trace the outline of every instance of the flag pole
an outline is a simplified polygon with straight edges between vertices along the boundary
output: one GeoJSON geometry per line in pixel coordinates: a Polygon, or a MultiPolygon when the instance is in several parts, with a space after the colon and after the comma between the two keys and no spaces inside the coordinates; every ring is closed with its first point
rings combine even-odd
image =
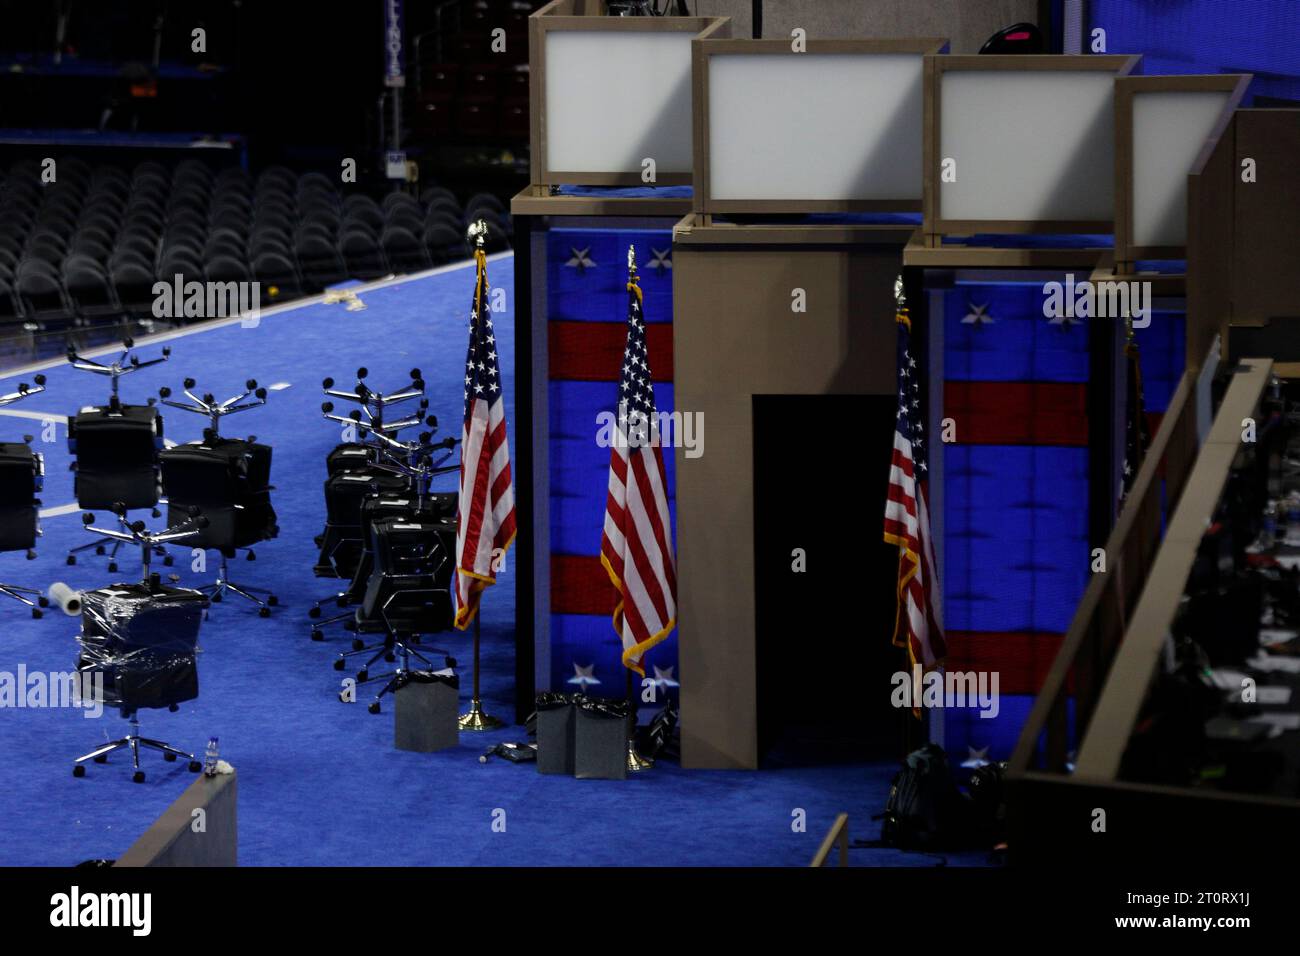
{"type": "MultiPolygon", "coordinates": [[[[625,665],[626,677],[626,696],[628,708],[627,749],[627,770],[631,773],[643,772],[655,766],[653,760],[640,754],[636,748],[637,708],[633,670],[625,665]]],[[[636,282],[637,271],[634,245],[629,245],[627,261],[630,284],[636,282]]]]}
{"type": "Polygon", "coordinates": [[[628,707],[627,770],[633,773],[640,772],[650,769],[655,765],[653,759],[640,754],[636,748],[637,710],[633,672],[630,668],[626,668],[626,688],[628,707]]]}
{"type": "MultiPolygon", "coordinates": [[[[457,718],[460,730],[479,731],[491,730],[503,726],[503,721],[483,711],[480,698],[480,661],[481,631],[480,608],[475,608],[473,646],[473,684],[471,704],[469,711],[457,718]]],[[[468,228],[468,237],[474,241],[476,255],[475,322],[480,321],[484,304],[482,300],[484,281],[482,271],[484,267],[482,258],[479,254],[484,249],[487,224],[481,217],[468,228]]]]}

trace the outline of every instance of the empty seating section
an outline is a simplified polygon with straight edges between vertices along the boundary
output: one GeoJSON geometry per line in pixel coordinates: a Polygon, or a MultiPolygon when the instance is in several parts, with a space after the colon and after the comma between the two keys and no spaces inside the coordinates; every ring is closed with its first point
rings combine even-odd
{"type": "Polygon", "coordinates": [[[423,38],[411,51],[415,65],[416,95],[409,100],[407,122],[416,138],[429,142],[464,141],[468,142],[525,143],[529,135],[528,15],[541,4],[527,0],[478,0],[450,9],[442,20],[443,32],[423,38]],[[497,35],[495,46],[493,30],[505,30],[505,36],[497,35]]]}
{"type": "Polygon", "coordinates": [[[447,188],[426,187],[419,199],[403,193],[386,194],[381,201],[343,187],[319,172],[296,173],[275,165],[254,176],[240,166],[217,170],[191,158],[170,167],[150,160],[128,169],[112,165],[91,166],[77,157],[61,157],[50,171],[34,160],[21,160],[0,171],[0,340],[24,333],[59,334],[109,321],[152,318],[157,281],[259,282],[262,307],[308,295],[349,279],[371,280],[395,273],[411,273],[466,258],[470,253],[465,236],[467,222],[481,217],[488,223],[490,252],[508,248],[509,217],[500,198],[485,194],[473,195],[463,207],[447,188]]]}

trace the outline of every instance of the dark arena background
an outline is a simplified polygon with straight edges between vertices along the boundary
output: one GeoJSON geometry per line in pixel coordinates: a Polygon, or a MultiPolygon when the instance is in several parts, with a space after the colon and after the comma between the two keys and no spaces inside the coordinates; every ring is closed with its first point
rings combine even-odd
{"type": "MultiPolygon", "coordinates": [[[[409,867],[476,868],[465,891],[519,878],[517,898],[584,912],[600,888],[576,871],[599,867],[759,869],[734,894],[783,891],[770,869],[848,867],[837,913],[864,899],[959,926],[1013,926],[1017,897],[1050,925],[1113,930],[1127,917],[1242,924],[1240,847],[1270,846],[1300,822],[1300,435],[1300,258],[1300,6],[1280,0],[358,0],[334,4],[248,0],[0,0],[0,868],[51,867],[34,915],[52,927],[101,925],[109,912],[56,894],[126,886],[157,895],[160,928],[181,919],[151,867],[302,867],[304,897],[355,899],[333,868],[371,867],[381,905],[405,905],[409,867]],[[1080,877],[1067,911],[1048,901],[1047,870],[1080,877]],[[1180,871],[1117,884],[1147,863],[1180,871]]],[[[226,868],[202,887],[245,916],[268,906],[253,877],[226,868]]],[[[667,924],[695,892],[629,890],[619,906],[667,924]]]]}

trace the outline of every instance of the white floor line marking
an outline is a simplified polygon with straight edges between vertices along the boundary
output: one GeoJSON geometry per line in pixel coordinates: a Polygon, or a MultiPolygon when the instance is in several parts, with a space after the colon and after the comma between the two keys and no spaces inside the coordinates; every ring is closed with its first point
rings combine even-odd
{"type": "Polygon", "coordinates": [[[51,421],[57,423],[66,424],[68,416],[64,414],[34,411],[26,409],[0,409],[0,415],[36,420],[44,422],[51,421]]]}

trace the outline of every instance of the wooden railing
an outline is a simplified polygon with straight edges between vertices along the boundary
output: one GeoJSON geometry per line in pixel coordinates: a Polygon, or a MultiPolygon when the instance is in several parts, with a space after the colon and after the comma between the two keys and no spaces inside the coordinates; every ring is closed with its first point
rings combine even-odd
{"type": "Polygon", "coordinates": [[[809,865],[811,867],[824,867],[833,848],[838,845],[838,867],[848,867],[848,813],[839,813],[809,865]]]}
{"type": "Polygon", "coordinates": [[[1244,846],[1260,845],[1294,829],[1300,819],[1300,799],[1221,791],[1213,788],[1135,783],[1119,778],[1121,762],[1153,680],[1194,559],[1241,448],[1243,419],[1254,417],[1274,367],[1270,359],[1247,359],[1234,369],[1202,447],[1196,452],[1196,404],[1191,371],[1184,378],[1108,544],[1109,571],[1095,576],[1021,736],[1006,779],[1010,859],[1016,865],[1111,866],[1158,859],[1167,864],[1199,864],[1236,858],[1244,846]],[[1065,714],[1073,674],[1077,738],[1081,742],[1072,772],[1064,766],[1065,714]],[[1160,536],[1157,485],[1161,476],[1168,498],[1166,532],[1160,536]]]}
{"type": "Polygon", "coordinates": [[[1027,720],[1009,765],[1012,774],[1039,766],[1049,771],[1064,772],[1070,740],[1068,701],[1074,695],[1076,739],[1080,739],[1089,724],[1112,659],[1153,564],[1161,539],[1162,515],[1171,514],[1180,497],[1197,450],[1196,383],[1200,368],[1194,367],[1184,372],[1104,548],[1105,571],[1093,574],[1027,720]]]}

